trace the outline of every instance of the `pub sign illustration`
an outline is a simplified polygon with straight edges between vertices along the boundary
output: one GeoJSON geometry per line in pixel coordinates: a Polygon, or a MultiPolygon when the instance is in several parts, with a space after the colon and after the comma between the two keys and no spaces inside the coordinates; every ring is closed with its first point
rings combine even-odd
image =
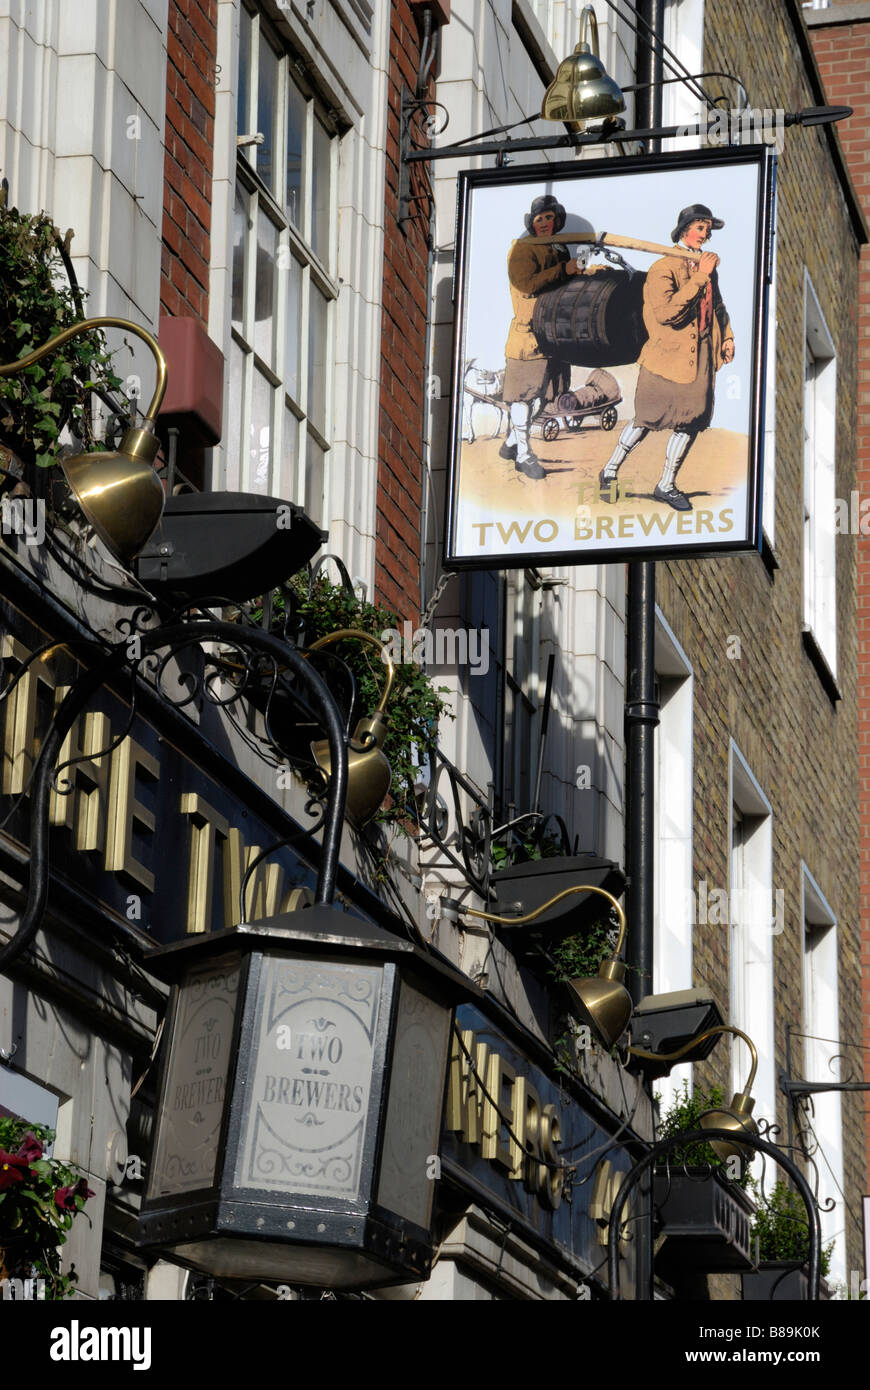
{"type": "Polygon", "coordinates": [[[601,562],[742,551],[760,545],[762,413],[774,154],[766,145],[708,152],[464,172],[460,175],[446,563],[453,568],[601,562]]]}

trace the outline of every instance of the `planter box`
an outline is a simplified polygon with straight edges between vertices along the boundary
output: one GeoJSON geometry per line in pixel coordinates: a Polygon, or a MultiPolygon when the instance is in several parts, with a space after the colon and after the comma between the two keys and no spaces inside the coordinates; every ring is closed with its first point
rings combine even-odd
{"type": "MultiPolygon", "coordinates": [[[[491,909],[497,915],[527,915],[567,888],[586,884],[601,888],[618,898],[624,887],[624,876],[615,862],[584,853],[574,856],[560,856],[517,864],[493,874],[489,883],[497,898],[491,909]]],[[[516,928],[500,927],[499,932],[514,950],[520,945],[555,942],[581,932],[586,924],[607,909],[606,901],[597,894],[578,894],[564,900],[530,924],[516,928]]]]}
{"type": "Polygon", "coordinates": [[[752,1270],[753,1264],[750,1254],[750,1226],[754,1205],[743,1189],[705,1170],[671,1170],[669,1175],[656,1173],[654,1179],[654,1199],[658,1224],[658,1236],[662,1241],[656,1259],[656,1272],[667,1280],[669,1271],[708,1273],[729,1273],[752,1270]]]}
{"type": "MultiPolygon", "coordinates": [[[[762,1262],[757,1269],[742,1275],[742,1297],[744,1301],[807,1301],[808,1277],[807,1266],[784,1260],[762,1262]]],[[[830,1289],[823,1278],[820,1284],[820,1299],[826,1301],[830,1299],[830,1289]]]]}

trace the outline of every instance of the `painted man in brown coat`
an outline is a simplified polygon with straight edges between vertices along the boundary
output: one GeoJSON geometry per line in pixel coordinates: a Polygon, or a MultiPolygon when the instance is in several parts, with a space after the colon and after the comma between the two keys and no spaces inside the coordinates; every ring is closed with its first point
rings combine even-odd
{"type": "Polygon", "coordinates": [[[680,511],[691,509],[691,502],[675,485],[676,476],[698,434],[709,427],[713,416],[715,372],[734,358],[734,341],[729,319],[719,291],[717,269],[719,257],[701,250],[713,231],[725,226],[705,205],[695,204],[682,210],[670,238],[701,254],[696,262],[666,255],[649,267],[644,288],[644,320],[648,336],[640,355],[633,422],[623,429],[617,446],[599,478],[602,500],[613,502],[618,469],[630,451],[652,430],[670,430],[663,473],[653,497],[680,511]]]}
{"type": "Polygon", "coordinates": [[[537,243],[536,238],[553,236],[565,226],[566,210],[551,194],[534,198],[525,220],[528,236],[513,243],[507,260],[513,314],[505,349],[506,364],[503,397],[509,408],[510,430],[499,452],[501,457],[513,460],[518,471],[533,479],[547,476],[529,445],[530,426],[542,403],[568,387],[570,376],[570,365],[545,356],[531,327],[537,296],[581,272],[578,262],[562,244],[537,243]]]}

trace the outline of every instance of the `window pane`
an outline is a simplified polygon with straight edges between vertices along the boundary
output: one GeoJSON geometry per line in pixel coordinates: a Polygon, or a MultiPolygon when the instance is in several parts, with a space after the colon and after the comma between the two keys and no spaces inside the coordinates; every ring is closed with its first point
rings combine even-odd
{"type": "Polygon", "coordinates": [[[308,415],[321,434],[326,434],[325,420],[326,406],[327,300],[312,282],[310,288],[309,321],[308,411],[308,415]]]}
{"type": "Polygon", "coordinates": [[[285,358],[283,377],[286,392],[297,401],[299,394],[299,382],[298,375],[300,336],[300,296],[302,267],[295,257],[285,251],[280,263],[279,273],[281,289],[286,298],[285,358]]]}
{"type": "Polygon", "coordinates": [[[329,135],[316,118],[313,125],[311,244],[316,254],[326,266],[329,262],[329,216],[331,175],[331,143],[329,135]]]}
{"type": "Polygon", "coordinates": [[[309,432],[307,443],[305,479],[304,510],[317,525],[322,524],[326,452],[309,432]]]}
{"type": "Polygon", "coordinates": [[[232,488],[239,488],[241,484],[240,471],[242,448],[242,394],[244,363],[244,355],[237,343],[232,342],[230,349],[229,380],[227,411],[227,417],[223,433],[223,441],[226,458],[226,472],[227,484],[232,488]]]}
{"type": "Polygon", "coordinates": [[[256,491],[267,492],[269,488],[269,476],[271,445],[271,418],[273,389],[265,377],[255,369],[253,375],[253,399],[252,403],[249,472],[249,487],[256,491]]]}
{"type": "Polygon", "coordinates": [[[274,365],[274,314],[278,236],[277,228],[261,210],[258,217],[257,234],[254,342],[255,351],[270,365],[274,365]]]}
{"type": "Polygon", "coordinates": [[[232,326],[240,333],[244,333],[243,321],[244,267],[244,255],[247,232],[249,227],[248,217],[249,197],[237,178],[235,195],[233,234],[232,281],[232,306],[231,310],[232,326]]]}
{"type": "MultiPolygon", "coordinates": [[[[240,19],[239,85],[237,113],[238,135],[254,133],[249,130],[249,118],[248,113],[250,88],[252,16],[246,8],[242,5],[240,19]]],[[[245,147],[246,156],[250,147],[245,147]]]]}
{"type": "Polygon", "coordinates": [[[287,153],[286,174],[286,209],[288,217],[302,231],[302,172],[307,101],[288,73],[287,153]]]}
{"type": "Polygon", "coordinates": [[[259,50],[259,69],[257,131],[265,136],[264,144],[255,147],[257,172],[270,190],[274,192],[274,132],[276,112],[278,77],[278,56],[261,32],[259,50]]]}

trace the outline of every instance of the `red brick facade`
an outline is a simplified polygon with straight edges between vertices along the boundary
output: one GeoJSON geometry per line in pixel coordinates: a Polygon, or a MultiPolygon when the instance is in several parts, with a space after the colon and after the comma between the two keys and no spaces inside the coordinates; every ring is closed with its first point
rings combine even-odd
{"type": "Polygon", "coordinates": [[[163,243],[161,274],[161,313],[196,317],[205,325],[208,317],[208,304],[217,35],[217,0],[170,0],[167,52],[167,94],[165,139],[163,243]]]}
{"type": "MultiPolygon", "coordinates": [[[[424,196],[411,204],[411,215],[401,230],[398,221],[400,169],[399,150],[402,90],[414,94],[422,39],[413,7],[405,0],[399,0],[391,8],[388,117],[386,139],[385,229],[379,437],[378,505],[375,562],[376,598],[412,621],[420,613],[419,566],[424,453],[425,396],[427,364],[425,358],[427,303],[429,204],[424,196]]],[[[423,196],[426,176],[415,177],[412,193],[423,196]]],[[[413,120],[418,141],[423,127],[420,115],[413,120]]]]}
{"type": "MultiPolygon", "coordinates": [[[[854,116],[838,126],[840,138],[865,216],[870,217],[870,14],[853,22],[837,23],[835,6],[808,16],[814,50],[830,103],[854,107],[854,116]]],[[[861,844],[860,860],[864,1045],[870,1049],[870,538],[858,537],[859,737],[861,844]]],[[[870,497],[870,247],[862,250],[859,285],[858,458],[857,486],[860,498],[870,497]]],[[[867,1183],[870,1189],[870,1107],[866,1109],[868,1162],[867,1183]]],[[[870,1081],[870,1050],[865,1055],[865,1080],[870,1081]]]]}

